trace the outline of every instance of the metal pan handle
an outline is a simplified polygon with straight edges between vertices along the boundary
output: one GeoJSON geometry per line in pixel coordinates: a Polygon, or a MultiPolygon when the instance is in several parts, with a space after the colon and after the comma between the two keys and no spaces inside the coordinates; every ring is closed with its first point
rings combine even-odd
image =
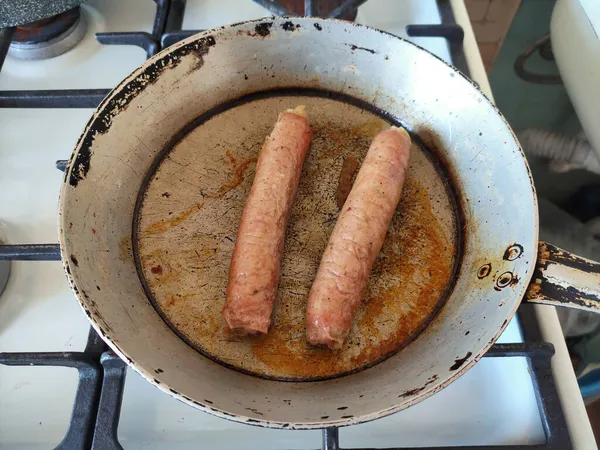
{"type": "Polygon", "coordinates": [[[572,254],[553,245],[543,242],[539,242],[536,268],[523,302],[545,304],[573,308],[600,313],[600,263],[595,262],[572,254]]]}

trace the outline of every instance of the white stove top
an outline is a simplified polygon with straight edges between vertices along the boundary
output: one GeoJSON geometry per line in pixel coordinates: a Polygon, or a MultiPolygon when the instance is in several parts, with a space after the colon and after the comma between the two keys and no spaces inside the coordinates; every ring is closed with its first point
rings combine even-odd
{"type": "MultiPolygon", "coordinates": [[[[344,447],[534,444],[546,442],[526,362],[523,358],[485,358],[469,372],[447,388],[420,404],[387,418],[340,430],[340,444],[344,447]]],[[[68,158],[91,113],[92,109],[0,109],[0,237],[11,243],[57,243],[56,209],[62,174],[53,167],[56,160],[68,158]]],[[[257,428],[216,418],[181,403],[150,385],[132,370],[128,370],[118,436],[126,449],[182,449],[204,447],[212,449],[304,449],[320,447],[321,431],[283,431],[257,428]]],[[[101,31],[151,31],[155,9],[152,0],[90,0],[83,9],[90,26],[85,40],[64,55],[45,61],[19,61],[8,57],[0,74],[0,90],[43,89],[110,88],[145,60],[145,51],[135,47],[99,45],[92,34],[101,31]]],[[[13,262],[10,283],[0,299],[0,352],[83,351],[90,326],[69,289],[60,262],[13,262]]],[[[58,444],[66,433],[77,384],[76,369],[36,367],[8,367],[0,365],[0,449],[50,448],[58,444]]],[[[370,0],[360,8],[357,21],[403,36],[405,24],[441,23],[435,0],[370,0]]],[[[249,0],[188,0],[183,29],[203,29],[243,20],[271,15],[249,0]]],[[[445,39],[423,38],[418,43],[448,61],[449,55],[445,39]]],[[[521,342],[518,326],[513,320],[502,336],[501,342],[521,342]]]]}

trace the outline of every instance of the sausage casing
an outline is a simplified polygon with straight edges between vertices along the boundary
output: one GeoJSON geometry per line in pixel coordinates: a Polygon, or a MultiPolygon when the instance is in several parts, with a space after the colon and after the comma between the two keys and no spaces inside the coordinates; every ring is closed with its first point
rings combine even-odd
{"type": "Polygon", "coordinates": [[[311,130],[303,106],[280,114],[272,132],[267,138],[259,154],[254,180],[244,207],[231,261],[225,306],[223,310],[224,316],[230,328],[240,335],[248,334],[267,333],[280,276],[280,260],[283,248],[286,227],[296,193],[303,164],[311,140],[311,130]]]}
{"type": "Polygon", "coordinates": [[[352,322],[365,292],[373,264],[382,247],[392,217],[399,202],[409,160],[411,140],[405,129],[393,128],[378,133],[374,139],[339,216],[323,256],[308,298],[306,327],[308,343],[315,345],[326,345],[332,349],[341,348],[351,328],[352,322]]]}

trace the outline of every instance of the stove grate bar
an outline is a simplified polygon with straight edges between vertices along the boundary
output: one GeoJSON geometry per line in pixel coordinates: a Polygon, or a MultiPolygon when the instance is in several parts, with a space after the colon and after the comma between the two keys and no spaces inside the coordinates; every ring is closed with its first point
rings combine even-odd
{"type": "Polygon", "coordinates": [[[181,30],[182,28],[184,16],[185,14],[186,0],[170,0],[170,3],[163,32],[159,37],[163,34],[173,30],[181,30]]]}
{"type": "Polygon", "coordinates": [[[154,0],[156,4],[156,10],[152,33],[151,35],[157,43],[161,35],[165,32],[165,28],[167,23],[167,17],[168,17],[171,4],[171,0],[154,0]]]}
{"type": "Polygon", "coordinates": [[[333,10],[328,16],[328,18],[338,19],[346,15],[352,10],[359,8],[364,2],[365,4],[367,0],[346,0],[345,2],[333,10]]]}
{"type": "Polygon", "coordinates": [[[470,78],[470,73],[463,48],[464,32],[461,26],[456,23],[452,9],[450,4],[450,0],[437,0],[439,10],[442,24],[427,25],[429,24],[409,25],[406,26],[406,31],[409,37],[427,37],[446,38],[449,47],[452,64],[461,72],[470,78]]]}
{"type": "Polygon", "coordinates": [[[161,41],[161,49],[164,49],[188,37],[201,32],[205,30],[176,30],[167,32],[162,36],[161,41]]]}
{"type": "Polygon", "coordinates": [[[157,8],[156,10],[152,33],[142,32],[114,32],[96,33],[96,38],[99,43],[106,45],[130,45],[140,47],[146,51],[147,58],[152,57],[160,51],[160,43],[161,37],[167,30],[167,25],[176,26],[180,22],[182,22],[185,9],[185,2],[180,0],[173,1],[175,7],[171,8],[171,0],[155,0],[157,8]],[[169,15],[172,15],[169,22],[169,15]]]}
{"type": "Polygon", "coordinates": [[[50,366],[74,368],[78,370],[79,379],[70,422],[64,438],[56,448],[58,450],[88,450],[94,437],[93,428],[96,419],[102,383],[102,372],[99,360],[100,354],[105,350],[106,345],[91,327],[85,352],[48,352],[26,353],[0,353],[0,364],[11,366],[50,366]]]}
{"type": "MultiPolygon", "coordinates": [[[[0,364],[11,365],[43,365],[73,367],[80,369],[80,382],[74,408],[74,415],[69,429],[87,430],[82,436],[93,436],[92,449],[122,450],[117,435],[126,371],[126,364],[110,350],[99,354],[107,347],[92,328],[85,352],[63,353],[0,353],[0,364]],[[87,428],[77,428],[84,423],[78,421],[75,413],[82,403],[94,413],[95,427],[87,417],[85,424],[87,428]],[[104,377],[99,376],[98,359],[104,370],[104,377]],[[96,408],[89,399],[99,397],[96,408]]],[[[558,417],[562,417],[563,423],[562,428],[555,423],[549,423],[545,427],[549,441],[545,444],[530,446],[514,446],[509,448],[535,450],[560,450],[572,448],[564,420],[560,411],[560,405],[551,370],[551,359],[554,353],[554,347],[548,343],[517,343],[513,344],[494,344],[483,357],[526,357],[531,361],[534,386],[541,410],[540,415],[543,421],[545,417],[553,421],[558,417]]],[[[344,450],[339,445],[339,428],[328,428],[323,430],[323,450],[344,450]]],[[[479,449],[492,450],[507,449],[507,446],[476,446],[462,447],[427,447],[420,450],[475,450],[479,449]]],[[[67,434],[68,441],[71,446],[61,448],[89,448],[73,446],[72,438],[67,434]]],[[[379,450],[411,450],[410,448],[394,447],[379,450]]],[[[352,450],[370,450],[365,448],[352,450]]]]}
{"type": "Polygon", "coordinates": [[[58,160],[55,162],[55,166],[59,171],[64,172],[67,170],[69,160],[58,160]]]}
{"type": "Polygon", "coordinates": [[[27,261],[61,261],[60,244],[27,244],[7,245],[0,245],[0,260],[27,261]]]}
{"type": "Polygon", "coordinates": [[[112,351],[108,351],[102,354],[100,361],[103,367],[104,374],[103,378],[102,387],[94,433],[92,446],[92,450],[124,450],[118,440],[118,427],[122,402],[126,373],[126,364],[116,355],[112,351]]]}
{"type": "Polygon", "coordinates": [[[30,90],[0,91],[0,108],[96,108],[110,91],[110,89],[78,89],[76,90],[30,90]]]}
{"type": "Polygon", "coordinates": [[[100,43],[106,45],[127,45],[140,47],[145,50],[148,58],[149,58],[159,52],[159,45],[157,40],[152,34],[144,32],[105,32],[103,33],[96,33],[96,40],[100,43]]]}
{"type": "MultiPolygon", "coordinates": [[[[572,448],[571,442],[552,374],[551,359],[554,354],[553,344],[541,342],[531,342],[532,343],[497,344],[493,345],[484,356],[489,358],[502,357],[526,357],[530,366],[534,388],[542,422],[546,436],[547,443],[543,444],[530,446],[466,446],[444,447],[419,447],[420,450],[475,450],[479,449],[492,450],[522,449],[533,450],[564,450],[572,448]]],[[[339,430],[335,428],[325,428],[323,432],[323,441],[322,450],[351,450],[341,448],[339,444],[339,430]]],[[[381,450],[417,450],[416,448],[402,447],[378,449],[381,450]]],[[[352,450],[372,450],[364,448],[354,448],[352,450]]]]}

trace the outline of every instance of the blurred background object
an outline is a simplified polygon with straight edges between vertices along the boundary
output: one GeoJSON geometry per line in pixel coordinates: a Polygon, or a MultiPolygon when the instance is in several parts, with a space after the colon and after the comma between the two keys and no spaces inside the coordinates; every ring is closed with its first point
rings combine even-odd
{"type": "MultiPolygon", "coordinates": [[[[600,129],[597,125],[600,113],[600,2],[594,0],[465,0],[474,31],[498,106],[517,134],[529,161],[539,198],[541,238],[595,260],[600,260],[600,163],[598,157],[600,149],[600,129]]],[[[557,311],[566,337],[574,368],[596,432],[600,430],[600,373],[600,317],[577,311],[557,311]]]]}
{"type": "Polygon", "coordinates": [[[485,66],[486,70],[490,70],[507,35],[511,26],[513,19],[518,10],[522,0],[465,0],[465,4],[468,11],[483,62],[485,66]]]}

